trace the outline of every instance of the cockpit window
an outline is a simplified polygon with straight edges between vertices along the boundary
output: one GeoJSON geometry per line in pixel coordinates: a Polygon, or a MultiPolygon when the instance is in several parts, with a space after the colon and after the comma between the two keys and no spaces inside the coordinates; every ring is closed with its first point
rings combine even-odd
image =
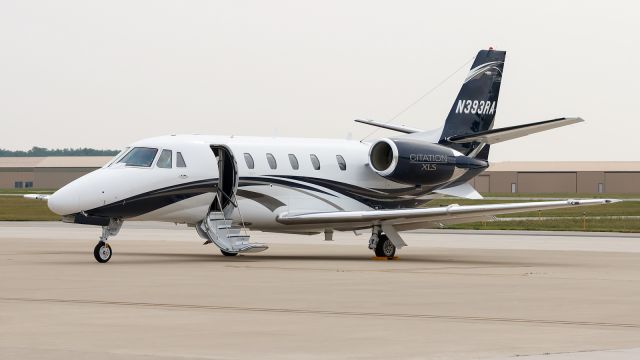
{"type": "Polygon", "coordinates": [[[153,148],[137,147],[128,152],[118,163],[123,163],[128,166],[150,167],[158,151],[158,149],[153,148]]]}
{"type": "Polygon", "coordinates": [[[128,152],[130,148],[128,147],[126,148],[120,152],[105,165],[105,167],[108,167],[116,163],[128,152]]]}
{"type": "Polygon", "coordinates": [[[180,168],[186,168],[187,166],[185,161],[181,153],[182,152],[177,152],[177,167],[180,168]]]}
{"type": "Polygon", "coordinates": [[[160,168],[172,168],[172,151],[167,149],[164,149],[158,159],[157,163],[157,167],[160,168]]]}

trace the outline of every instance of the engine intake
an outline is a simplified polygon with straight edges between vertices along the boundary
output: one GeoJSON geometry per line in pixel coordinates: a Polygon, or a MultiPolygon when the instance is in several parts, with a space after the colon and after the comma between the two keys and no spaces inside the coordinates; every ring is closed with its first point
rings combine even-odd
{"type": "Polygon", "coordinates": [[[391,174],[394,171],[398,161],[398,150],[394,142],[388,139],[383,139],[372,145],[370,152],[370,162],[375,171],[382,176],[386,176],[391,174]]]}

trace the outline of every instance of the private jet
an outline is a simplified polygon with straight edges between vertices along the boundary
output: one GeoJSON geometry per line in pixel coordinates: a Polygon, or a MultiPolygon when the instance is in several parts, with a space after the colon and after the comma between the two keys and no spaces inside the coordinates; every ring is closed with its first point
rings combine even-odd
{"type": "Polygon", "coordinates": [[[330,241],[335,231],[370,232],[368,246],[377,256],[391,258],[406,244],[399,233],[415,229],[440,228],[453,224],[491,220],[499,214],[611,203],[614,199],[598,199],[466,205],[428,206],[429,201],[444,196],[474,199],[483,198],[468,182],[488,168],[490,145],[582,121],[581,117],[561,118],[505,128],[493,129],[506,52],[490,49],[479,51],[442,127],[430,131],[368,120],[355,120],[361,123],[394,131],[397,136],[365,141],[328,139],[190,135],[173,135],[144,139],[132,144],[101,168],[77,179],[50,195],[27,195],[28,198],[47,200],[49,208],[66,222],[102,227],[102,231],[93,255],[99,263],[107,263],[113,254],[108,239],[118,234],[125,220],[160,221],[189,225],[209,244],[213,244],[226,256],[264,251],[268,245],[251,242],[248,230],[306,235],[323,234],[330,241]]]}

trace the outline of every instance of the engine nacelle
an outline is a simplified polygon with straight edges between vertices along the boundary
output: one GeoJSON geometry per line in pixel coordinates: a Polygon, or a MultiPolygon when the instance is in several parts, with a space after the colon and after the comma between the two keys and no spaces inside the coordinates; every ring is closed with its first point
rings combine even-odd
{"type": "Polygon", "coordinates": [[[400,138],[388,139],[384,138],[372,144],[369,153],[369,159],[371,168],[382,177],[400,183],[414,185],[439,185],[456,179],[465,173],[464,169],[480,169],[488,167],[488,162],[468,157],[447,147],[411,138],[400,138]]]}

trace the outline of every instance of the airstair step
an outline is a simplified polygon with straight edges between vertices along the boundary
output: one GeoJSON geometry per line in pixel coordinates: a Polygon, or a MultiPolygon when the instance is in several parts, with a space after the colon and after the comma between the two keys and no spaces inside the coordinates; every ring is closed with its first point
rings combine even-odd
{"type": "Polygon", "coordinates": [[[268,247],[266,244],[254,243],[248,243],[242,245],[237,248],[238,249],[237,251],[241,253],[254,253],[263,251],[268,249],[268,247]]]}
{"type": "Polygon", "coordinates": [[[209,219],[212,220],[216,220],[216,221],[220,220],[224,220],[226,221],[224,214],[221,212],[217,212],[215,213],[209,213],[209,219]]]}

